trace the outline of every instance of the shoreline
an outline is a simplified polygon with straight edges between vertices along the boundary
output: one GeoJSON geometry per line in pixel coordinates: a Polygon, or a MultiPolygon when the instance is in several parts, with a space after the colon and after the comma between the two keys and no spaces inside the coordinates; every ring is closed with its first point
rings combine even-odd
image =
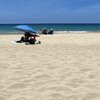
{"type": "MultiPolygon", "coordinates": [[[[82,34],[80,33],[100,33],[100,31],[54,31],[54,34],[52,35],[57,34],[62,34],[73,33],[77,34],[78,33],[82,34]]],[[[0,35],[21,35],[25,32],[0,32],[0,35]]],[[[40,31],[37,31],[37,33],[38,35],[40,31]]]]}

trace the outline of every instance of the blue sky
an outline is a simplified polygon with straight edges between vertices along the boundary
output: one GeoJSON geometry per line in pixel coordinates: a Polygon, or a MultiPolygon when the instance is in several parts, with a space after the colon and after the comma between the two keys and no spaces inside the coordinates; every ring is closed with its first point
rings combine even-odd
{"type": "Polygon", "coordinates": [[[0,23],[100,23],[100,0],[0,0],[0,23]]]}

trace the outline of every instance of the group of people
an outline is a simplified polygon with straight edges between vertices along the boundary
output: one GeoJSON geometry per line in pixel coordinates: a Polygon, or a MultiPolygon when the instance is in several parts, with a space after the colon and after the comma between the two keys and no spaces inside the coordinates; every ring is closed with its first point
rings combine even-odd
{"type": "Polygon", "coordinates": [[[49,34],[53,34],[53,29],[50,29],[48,32],[46,28],[43,28],[41,32],[41,34],[45,34],[45,35],[49,34]]]}
{"type": "MultiPolygon", "coordinates": [[[[25,31],[24,36],[22,36],[20,40],[15,42],[20,43],[26,42],[24,43],[27,44],[37,44],[35,43],[40,44],[41,42],[36,40],[36,37],[40,35],[32,34],[30,32],[26,32],[25,31]],[[36,43],[36,41],[37,41],[37,42],[36,43]]],[[[48,32],[46,28],[43,28],[40,34],[45,34],[43,35],[49,34],[53,34],[53,29],[50,29],[48,32]]]]}
{"type": "MultiPolygon", "coordinates": [[[[28,32],[26,32],[25,31],[24,36],[22,36],[20,40],[15,42],[20,43],[26,42],[24,43],[28,44],[26,43],[31,44],[35,44],[36,40],[36,36],[37,36],[39,35],[34,35],[28,32]]],[[[39,41],[38,41],[39,43],[41,42],[39,41]]]]}

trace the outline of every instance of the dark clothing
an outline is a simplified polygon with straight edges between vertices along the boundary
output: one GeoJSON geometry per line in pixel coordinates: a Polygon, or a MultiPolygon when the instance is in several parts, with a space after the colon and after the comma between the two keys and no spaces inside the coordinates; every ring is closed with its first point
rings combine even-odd
{"type": "Polygon", "coordinates": [[[33,36],[31,33],[27,32],[26,31],[24,35],[25,37],[29,37],[33,36]]]}
{"type": "Polygon", "coordinates": [[[22,36],[20,40],[15,42],[19,43],[25,42],[25,37],[22,36]]]}
{"type": "Polygon", "coordinates": [[[36,38],[35,37],[31,37],[29,40],[29,44],[35,44],[36,40],[36,38]]]}
{"type": "Polygon", "coordinates": [[[27,32],[26,31],[24,35],[25,37],[25,41],[23,42],[29,42],[29,38],[33,36],[31,33],[27,32]]]}
{"type": "Polygon", "coordinates": [[[48,34],[53,34],[53,30],[50,30],[49,32],[48,30],[48,34]]]}
{"type": "MultiPolygon", "coordinates": [[[[20,43],[21,43],[25,42],[29,44],[35,44],[36,40],[36,35],[33,35],[27,32],[23,35],[25,36],[22,36],[20,40],[15,42],[20,43]]],[[[40,43],[40,42],[39,41],[39,43],[40,43]]]]}
{"type": "Polygon", "coordinates": [[[47,34],[47,30],[45,29],[43,29],[42,32],[42,34],[47,34]]]}

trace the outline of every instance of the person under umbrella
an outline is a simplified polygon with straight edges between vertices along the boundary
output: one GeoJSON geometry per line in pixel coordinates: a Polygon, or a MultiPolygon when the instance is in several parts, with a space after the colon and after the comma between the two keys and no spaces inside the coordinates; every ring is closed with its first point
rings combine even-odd
{"type": "Polygon", "coordinates": [[[24,44],[36,44],[34,43],[40,44],[41,42],[36,40],[36,37],[39,37],[39,35],[28,33],[30,32],[26,32],[25,31],[24,36],[22,36],[20,40],[15,42],[20,43],[27,42],[24,44]],[[36,43],[36,41],[37,41],[37,42],[36,43]]]}
{"type": "MultiPolygon", "coordinates": [[[[35,30],[34,30],[30,27],[27,25],[20,25],[13,27],[16,29],[24,32],[24,36],[22,36],[20,40],[15,42],[20,43],[26,42],[27,45],[27,43],[30,44],[28,43],[33,44],[31,43],[35,44],[36,40],[36,37],[39,37],[39,35],[37,35],[35,30]]],[[[39,43],[40,43],[40,42],[39,41],[39,43]]]]}
{"type": "Polygon", "coordinates": [[[29,39],[29,44],[41,44],[41,41],[37,41],[36,38],[37,37],[39,37],[39,35],[32,35],[29,39]]]}
{"type": "Polygon", "coordinates": [[[29,38],[33,36],[33,35],[28,32],[26,32],[25,31],[24,36],[23,35],[19,41],[15,41],[19,43],[25,42],[29,42],[29,38]]]}

